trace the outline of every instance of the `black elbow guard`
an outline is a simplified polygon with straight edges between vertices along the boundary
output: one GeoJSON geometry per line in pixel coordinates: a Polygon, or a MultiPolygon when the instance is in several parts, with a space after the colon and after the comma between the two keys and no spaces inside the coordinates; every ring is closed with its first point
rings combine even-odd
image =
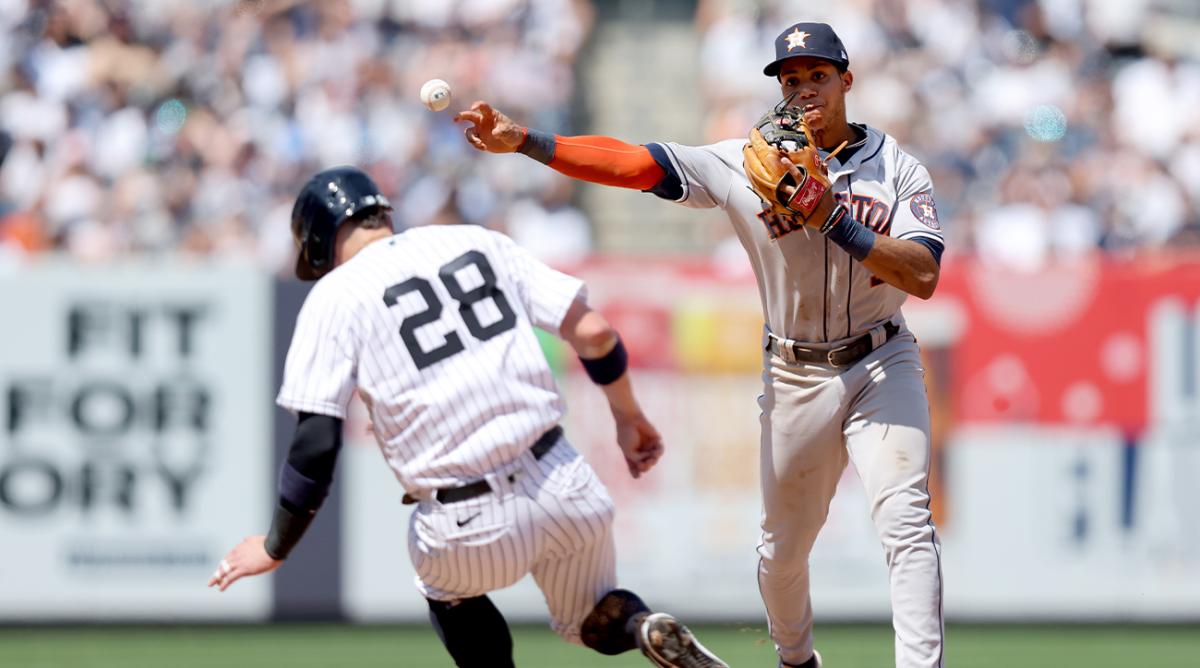
{"type": "Polygon", "coordinates": [[[579,358],[590,379],[598,385],[608,385],[620,379],[626,372],[628,365],[628,355],[622,340],[618,337],[616,344],[608,353],[601,357],[591,359],[579,358]]]}

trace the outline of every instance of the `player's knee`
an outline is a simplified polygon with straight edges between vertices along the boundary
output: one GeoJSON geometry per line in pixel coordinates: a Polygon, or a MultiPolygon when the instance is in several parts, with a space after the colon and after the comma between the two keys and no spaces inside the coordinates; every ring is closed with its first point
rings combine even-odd
{"type": "Polygon", "coordinates": [[[636,648],[636,641],[632,620],[640,615],[648,614],[650,610],[636,594],[626,590],[618,589],[609,592],[598,602],[581,626],[581,640],[584,645],[602,654],[615,655],[636,648]]]}
{"type": "Polygon", "coordinates": [[[513,668],[512,652],[513,646],[511,635],[504,617],[486,595],[452,602],[428,600],[431,620],[438,635],[459,668],[513,668]]]}
{"type": "Polygon", "coordinates": [[[932,531],[931,514],[928,508],[929,497],[920,490],[902,489],[887,493],[876,499],[872,515],[879,537],[885,547],[898,547],[907,543],[928,541],[932,531]]]}
{"type": "Polygon", "coordinates": [[[776,531],[769,534],[765,532],[758,548],[760,577],[766,575],[777,577],[807,577],[809,556],[815,541],[815,534],[807,530],[801,531],[794,530],[790,531],[776,531]]]}

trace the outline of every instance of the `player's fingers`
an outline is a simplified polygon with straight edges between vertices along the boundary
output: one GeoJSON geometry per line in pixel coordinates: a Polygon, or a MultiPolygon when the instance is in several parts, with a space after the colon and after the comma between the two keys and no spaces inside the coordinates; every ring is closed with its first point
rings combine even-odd
{"type": "Polygon", "coordinates": [[[663,452],[661,442],[656,442],[642,449],[637,459],[638,466],[641,472],[647,472],[656,465],[663,452]]]}
{"type": "Polygon", "coordinates": [[[489,104],[483,101],[476,101],[472,107],[472,109],[478,111],[484,118],[494,115],[494,111],[489,104]]]}
{"type": "Polygon", "coordinates": [[[454,120],[455,122],[464,121],[470,122],[476,124],[481,124],[483,120],[482,115],[475,111],[469,110],[462,111],[455,115],[454,120]]]}
{"type": "Polygon", "coordinates": [[[655,438],[648,440],[644,445],[643,449],[647,456],[654,457],[660,456],[664,448],[661,438],[655,438]]]}
{"type": "Polygon", "coordinates": [[[234,570],[225,574],[220,586],[219,591],[223,592],[236,581],[242,577],[243,573],[239,570],[234,570]]]}
{"type": "Polygon", "coordinates": [[[464,134],[468,142],[477,149],[482,151],[486,151],[486,146],[478,135],[476,126],[470,126],[465,129],[464,134]]]}
{"type": "Polygon", "coordinates": [[[227,558],[223,558],[219,563],[217,568],[209,579],[208,586],[219,585],[232,569],[232,566],[227,558]]]}

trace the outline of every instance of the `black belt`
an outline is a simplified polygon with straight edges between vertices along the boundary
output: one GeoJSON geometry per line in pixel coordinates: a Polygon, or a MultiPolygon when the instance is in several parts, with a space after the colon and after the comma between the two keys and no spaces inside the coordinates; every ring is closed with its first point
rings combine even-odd
{"type": "MultiPolygon", "coordinates": [[[[795,343],[791,344],[791,353],[796,361],[830,365],[836,367],[848,367],[856,363],[876,349],[872,341],[871,333],[869,332],[844,345],[827,350],[807,348],[795,343]]],[[[767,349],[774,354],[787,359],[782,350],[782,340],[772,335],[768,337],[767,349]]],[[[884,324],[885,342],[901,331],[899,326],[889,321],[884,324]]]]}
{"type": "MultiPolygon", "coordinates": [[[[465,485],[436,490],[435,495],[436,499],[443,504],[463,501],[489,493],[493,490],[486,480],[482,479],[465,485]]],[[[529,450],[536,460],[540,460],[549,452],[562,436],[563,430],[561,426],[556,425],[538,438],[529,450]]],[[[401,501],[405,504],[417,503],[419,499],[406,493],[401,501]]],[[[507,477],[510,483],[515,481],[516,477],[515,471],[507,477]]]]}

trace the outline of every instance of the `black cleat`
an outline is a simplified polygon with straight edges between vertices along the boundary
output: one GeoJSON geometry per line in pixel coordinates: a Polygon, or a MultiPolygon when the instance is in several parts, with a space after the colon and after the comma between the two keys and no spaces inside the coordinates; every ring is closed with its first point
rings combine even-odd
{"type": "Polygon", "coordinates": [[[812,658],[804,663],[793,667],[791,664],[780,663],[780,668],[822,668],[823,665],[821,655],[814,650],[814,653],[812,658]]]}

